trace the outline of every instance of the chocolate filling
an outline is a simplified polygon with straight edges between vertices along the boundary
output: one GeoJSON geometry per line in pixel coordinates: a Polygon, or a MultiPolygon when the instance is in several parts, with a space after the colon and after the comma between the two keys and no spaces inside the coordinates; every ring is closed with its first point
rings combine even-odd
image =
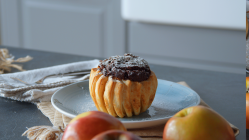
{"type": "Polygon", "coordinates": [[[135,81],[139,82],[144,81],[148,79],[151,73],[150,68],[148,65],[148,62],[141,58],[132,54],[126,54],[123,56],[113,56],[108,59],[101,61],[98,67],[101,72],[102,72],[104,76],[112,76],[113,78],[117,78],[119,79],[135,81]]]}

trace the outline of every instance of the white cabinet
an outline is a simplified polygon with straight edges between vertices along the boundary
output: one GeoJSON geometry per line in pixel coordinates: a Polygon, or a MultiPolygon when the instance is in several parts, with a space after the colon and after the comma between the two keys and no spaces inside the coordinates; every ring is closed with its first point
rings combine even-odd
{"type": "Polygon", "coordinates": [[[207,29],[209,28],[198,28],[183,26],[162,25],[134,22],[129,22],[129,33],[128,37],[129,43],[129,51],[135,54],[139,55],[144,58],[150,63],[173,66],[206,70],[210,70],[226,72],[239,73],[245,73],[245,60],[246,56],[245,49],[245,31],[241,30],[207,29]]]}
{"type": "Polygon", "coordinates": [[[3,25],[2,26],[3,45],[14,46],[39,50],[58,52],[81,55],[100,57],[106,57],[117,54],[123,54],[125,51],[125,22],[121,17],[120,4],[120,0],[1,0],[1,13],[3,25]]]}
{"type": "Polygon", "coordinates": [[[246,27],[245,22],[245,13],[246,15],[245,8],[245,1],[243,0],[230,1],[224,0],[209,0],[207,1],[193,0],[136,0],[122,0],[122,14],[123,18],[127,20],[140,21],[146,22],[163,24],[172,25],[178,25],[211,28],[226,29],[245,30],[246,27]]]}
{"type": "Polygon", "coordinates": [[[129,21],[128,28],[128,38],[129,42],[128,49],[131,53],[137,54],[144,58],[150,63],[173,66],[217,71],[239,73],[245,73],[245,24],[246,22],[245,1],[241,0],[237,1],[217,0],[202,1],[198,0],[122,0],[122,15],[125,20],[129,21]]]}
{"type": "Polygon", "coordinates": [[[244,11],[238,8],[241,2],[236,3],[232,2],[226,3],[222,6],[223,2],[217,2],[213,0],[206,2],[200,2],[197,0],[183,1],[184,5],[176,6],[179,1],[151,0],[123,0],[122,5],[120,0],[0,0],[2,45],[65,53],[96,57],[108,57],[114,55],[122,55],[126,52],[130,52],[145,58],[149,63],[181,67],[237,73],[245,73],[245,16],[235,14],[239,12],[244,11]],[[196,12],[198,8],[208,9],[212,7],[212,11],[204,10],[199,10],[205,17],[196,18],[201,14],[196,12]],[[218,10],[223,7],[223,9],[234,7],[238,11],[230,10],[218,10]],[[195,4],[190,11],[184,12],[184,8],[189,10],[192,4],[195,4]],[[123,15],[127,22],[121,17],[121,11],[123,11],[123,15]],[[209,22],[205,21],[210,17],[214,17],[209,22]],[[216,5],[210,4],[215,2],[216,5]]]}

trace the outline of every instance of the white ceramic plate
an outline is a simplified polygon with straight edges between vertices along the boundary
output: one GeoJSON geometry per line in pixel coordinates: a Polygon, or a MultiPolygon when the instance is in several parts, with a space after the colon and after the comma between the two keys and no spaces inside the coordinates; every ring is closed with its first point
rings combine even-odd
{"type": "MultiPolygon", "coordinates": [[[[147,111],[135,116],[128,118],[118,118],[125,126],[128,129],[149,127],[165,123],[168,119],[176,113],[184,108],[197,105],[200,103],[200,97],[196,92],[191,89],[176,83],[164,80],[158,79],[158,86],[155,98],[152,104],[147,111]]],[[[88,80],[76,83],[67,86],[55,92],[51,99],[53,107],[63,114],[71,118],[73,118],[79,114],[88,111],[97,110],[91,98],[89,91],[89,81],[88,80]]]]}

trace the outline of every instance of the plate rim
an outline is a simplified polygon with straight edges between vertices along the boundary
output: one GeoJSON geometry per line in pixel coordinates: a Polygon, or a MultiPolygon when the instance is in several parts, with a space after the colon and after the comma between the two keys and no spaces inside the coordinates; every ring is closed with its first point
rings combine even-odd
{"type": "MultiPolygon", "coordinates": [[[[73,118],[77,116],[78,115],[74,115],[65,111],[64,111],[58,107],[57,107],[53,101],[55,95],[59,93],[58,92],[63,89],[70,86],[80,83],[85,82],[90,80],[88,79],[86,80],[81,81],[74,83],[73,83],[61,88],[54,93],[51,98],[51,103],[54,108],[61,113],[71,118],[73,118]]],[[[175,115],[170,115],[172,116],[169,116],[162,118],[150,120],[136,121],[125,121],[119,120],[124,124],[131,124],[138,123],[151,122],[160,121],[167,120],[173,116],[175,115]]],[[[175,82],[170,81],[162,79],[157,79],[157,80],[170,82],[174,84],[178,84],[176,85],[181,86],[184,88],[186,88],[193,91],[193,92],[197,97],[197,103],[194,105],[186,107],[186,108],[194,106],[199,105],[201,101],[199,94],[192,89],[183,85],[179,84],[175,82]]],[[[119,119],[118,117],[117,119],[119,119]]]]}

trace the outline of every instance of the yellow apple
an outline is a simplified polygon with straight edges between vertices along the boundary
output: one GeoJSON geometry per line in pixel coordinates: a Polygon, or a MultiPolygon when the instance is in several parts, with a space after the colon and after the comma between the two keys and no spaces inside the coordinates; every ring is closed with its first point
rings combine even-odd
{"type": "Polygon", "coordinates": [[[92,139],[93,140],[142,140],[141,138],[132,133],[126,131],[114,130],[110,130],[99,134],[92,139]]]}
{"type": "Polygon", "coordinates": [[[168,121],[165,126],[163,134],[163,140],[235,140],[234,132],[233,131],[231,127],[228,123],[224,118],[214,111],[206,107],[202,106],[195,106],[187,108],[186,108],[182,110],[177,113],[171,118],[168,121]]]}
{"type": "Polygon", "coordinates": [[[126,131],[126,129],[122,123],[116,118],[106,113],[98,111],[89,111],[91,112],[86,112],[79,115],[72,119],[66,128],[63,135],[62,140],[90,140],[96,135],[105,131],[110,130],[122,130],[126,131]]]}

